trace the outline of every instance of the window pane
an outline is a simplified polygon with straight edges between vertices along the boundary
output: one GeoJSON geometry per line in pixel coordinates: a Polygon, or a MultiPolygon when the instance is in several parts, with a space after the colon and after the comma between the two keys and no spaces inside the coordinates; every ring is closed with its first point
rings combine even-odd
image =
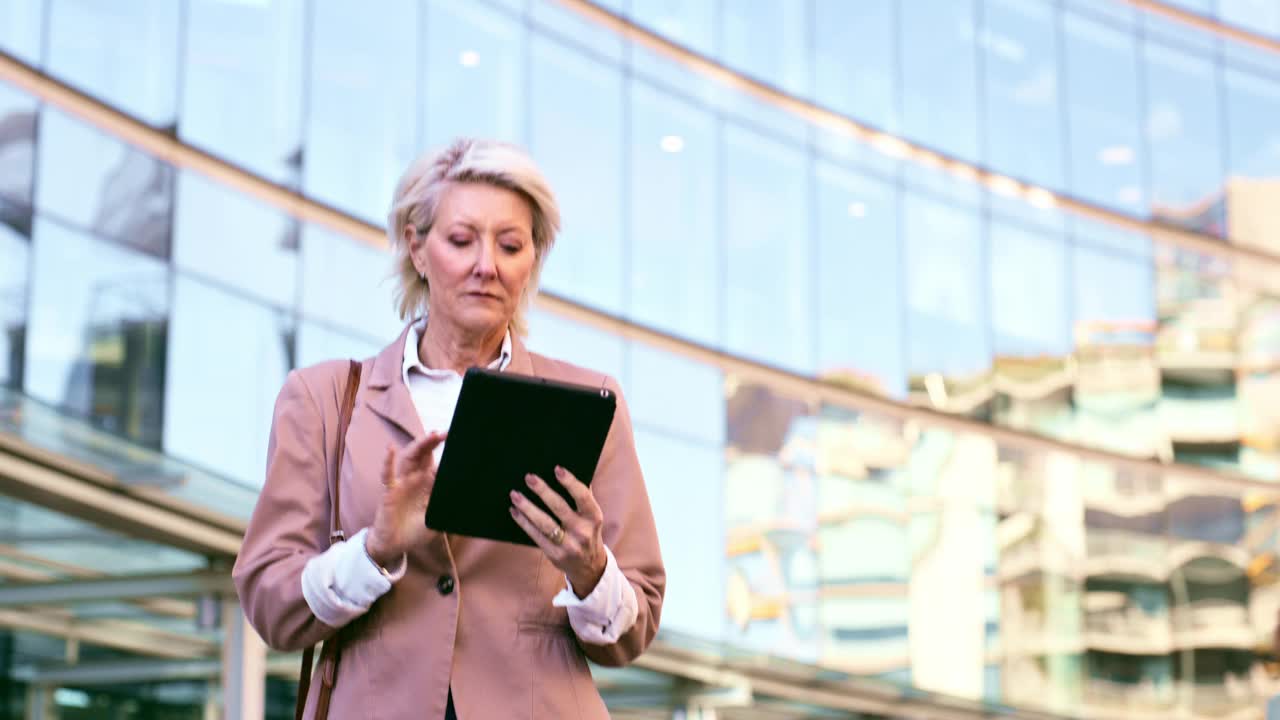
{"type": "Polygon", "coordinates": [[[1218,0],[1218,15],[1224,21],[1264,35],[1280,36],[1280,4],[1272,0],[1218,0]]]}
{"type": "Polygon", "coordinates": [[[39,140],[36,203],[38,208],[97,235],[160,257],[167,257],[170,247],[173,169],[120,140],[47,106],[42,110],[39,140]]]}
{"type": "Polygon", "coordinates": [[[898,132],[900,127],[896,57],[897,49],[894,32],[895,4],[892,0],[860,0],[854,3],[843,0],[816,0],[814,8],[816,99],[822,105],[889,132],[898,132]],[[850,37],[858,37],[858,42],[850,42],[850,37]]]}
{"type": "Polygon", "coordinates": [[[637,23],[648,27],[665,37],[708,57],[716,57],[716,3],[706,0],[641,0],[631,2],[631,17],[637,23]]]}
{"type": "Polygon", "coordinates": [[[899,398],[905,394],[907,377],[904,354],[902,289],[902,248],[898,222],[898,194],[890,183],[821,162],[817,169],[818,298],[818,373],[824,377],[854,383],[861,387],[899,398]]]}
{"type": "Polygon", "coordinates": [[[296,267],[299,229],[297,223],[273,208],[196,173],[183,171],[179,176],[173,263],[188,276],[202,277],[239,290],[281,307],[292,308],[296,297],[296,267]]]}
{"type": "Polygon", "coordinates": [[[983,372],[990,366],[983,251],[980,225],[976,209],[970,206],[959,206],[912,193],[906,196],[904,207],[909,341],[908,366],[912,377],[932,373],[955,377],[983,372]]]}
{"type": "Polygon", "coordinates": [[[771,85],[793,94],[802,96],[810,93],[808,19],[808,4],[783,0],[757,0],[753,2],[721,3],[724,46],[722,56],[727,64],[771,85]]]}
{"type": "Polygon", "coordinates": [[[180,133],[184,139],[274,181],[297,186],[300,163],[302,77],[303,5],[299,0],[267,0],[257,3],[228,3],[215,0],[189,0],[182,111],[180,133]]]}
{"type": "Polygon", "coordinates": [[[48,37],[48,70],[68,82],[153,125],[171,128],[175,119],[178,86],[179,20],[182,4],[168,0],[142,0],[124,3],[104,3],[91,0],[46,0],[50,3],[48,37]]]}
{"type": "Polygon", "coordinates": [[[1221,205],[1216,198],[1223,188],[1223,159],[1219,148],[1223,139],[1219,113],[1219,89],[1216,69],[1210,60],[1148,42],[1146,47],[1147,101],[1145,128],[1151,150],[1152,212],[1164,219],[1194,230],[1220,235],[1225,231],[1221,205]]]}
{"type": "Polygon", "coordinates": [[[394,297],[398,275],[392,276],[392,255],[387,251],[369,246],[316,225],[308,225],[303,228],[300,279],[300,311],[303,316],[347,332],[379,342],[379,348],[396,338],[404,327],[395,313],[394,297]]]}
{"type": "Polygon", "coordinates": [[[1071,341],[1069,322],[1069,278],[1065,241],[1060,235],[1048,236],[1003,223],[996,223],[991,226],[991,291],[990,304],[996,355],[1001,356],[1028,357],[1063,357],[1071,351],[1071,341]]]}
{"type": "Polygon", "coordinates": [[[542,283],[546,289],[610,312],[621,312],[623,271],[621,259],[622,217],[619,163],[622,156],[622,90],[619,72],[551,42],[536,38],[533,45],[532,94],[533,101],[531,150],[559,198],[562,214],[562,232],[543,270],[542,283]]]}
{"type": "Polygon", "coordinates": [[[718,368],[693,361],[641,343],[630,343],[627,357],[630,379],[628,401],[635,425],[718,446],[724,442],[724,380],[718,368]]]}
{"type": "Polygon", "coordinates": [[[485,137],[517,142],[524,141],[526,119],[524,42],[523,29],[518,20],[477,3],[458,0],[433,0],[427,7],[426,76],[423,123],[426,147],[438,147],[457,137],[485,137]]]}
{"type": "Polygon", "coordinates": [[[903,128],[908,136],[940,151],[972,161],[979,161],[978,144],[976,54],[973,0],[920,0],[900,5],[902,37],[901,69],[904,98],[903,128]]]}
{"type": "Polygon", "coordinates": [[[725,598],[724,526],[716,509],[723,507],[723,450],[717,446],[707,446],[637,428],[635,438],[661,546],[679,550],[666,552],[663,557],[669,590],[663,605],[662,626],[669,630],[691,634],[703,638],[718,639],[724,616],[725,598]]]}
{"type": "Polygon", "coordinates": [[[317,3],[312,7],[308,104],[303,188],[309,195],[375,223],[385,222],[395,181],[413,157],[418,142],[417,121],[420,105],[417,101],[418,13],[409,0],[362,5],[347,3],[317,3]]]}
{"type": "Polygon", "coordinates": [[[716,192],[716,159],[715,122],[712,115],[638,83],[631,86],[631,156],[631,316],[638,321],[706,344],[719,342],[719,305],[720,269],[717,215],[714,211],[716,192]]]}
{"type": "Polygon", "coordinates": [[[0,48],[28,64],[38,67],[41,63],[42,25],[42,17],[46,0],[7,0],[0,4],[0,48]]]}
{"type": "Polygon", "coordinates": [[[1139,133],[1138,85],[1134,39],[1130,34],[1068,14],[1065,19],[1066,41],[1066,97],[1068,101],[1071,192],[1083,199],[1115,209],[1143,213],[1147,206],[1141,173],[1143,147],[1139,133]]]}
{"type": "Polygon", "coordinates": [[[25,207],[31,206],[37,105],[35,98],[0,81],[0,204],[14,204],[25,207]]]}
{"type": "MultiPolygon", "coordinates": [[[[555,38],[590,51],[614,63],[620,63],[623,58],[623,42],[621,36],[612,32],[601,32],[601,26],[555,0],[530,0],[528,15],[543,38],[555,38]]],[[[616,13],[620,12],[624,0],[601,0],[595,4],[616,13]]]]}
{"type": "Polygon", "coordinates": [[[165,412],[165,451],[256,487],[263,481],[273,407],[288,370],[292,346],[291,320],[284,314],[178,274],[174,286],[173,326],[170,336],[165,412]],[[228,352],[211,352],[211,348],[223,348],[228,352]]]}
{"type": "Polygon", "coordinates": [[[1280,126],[1273,119],[1280,116],[1280,82],[1228,68],[1225,73],[1227,89],[1228,145],[1230,149],[1229,166],[1232,175],[1265,178],[1280,178],[1280,126]]]}
{"type": "Polygon", "coordinates": [[[153,447],[160,446],[168,308],[168,270],[160,261],[84,235],[47,220],[36,219],[24,385],[28,394],[93,422],[97,426],[153,447]]]}
{"type": "Polygon", "coordinates": [[[986,0],[983,17],[985,27],[981,40],[986,81],[986,144],[989,164],[997,171],[1050,188],[1063,188],[1064,133],[1061,123],[1060,81],[1058,72],[1059,44],[1055,15],[1051,6],[1014,0],[986,0]]]}
{"type": "Polygon", "coordinates": [[[1153,327],[1156,320],[1154,270],[1149,261],[1138,261],[1110,252],[1077,246],[1073,252],[1075,295],[1075,321],[1077,325],[1100,323],[1133,323],[1137,325],[1149,324],[1153,327]]]}
{"type": "Polygon", "coordinates": [[[530,329],[526,344],[530,351],[572,363],[599,373],[610,375],[619,381],[627,397],[631,398],[630,383],[625,370],[625,343],[621,336],[599,330],[545,311],[535,310],[530,316],[530,329]]]}
{"type": "Polygon", "coordinates": [[[805,158],[799,151],[730,125],[725,130],[724,215],[726,219],[725,278],[726,345],[730,351],[801,372],[813,371],[812,305],[810,299],[813,290],[808,180],[805,158]]]}
{"type": "Polygon", "coordinates": [[[298,325],[295,363],[297,367],[307,367],[328,360],[343,358],[361,360],[375,355],[384,347],[397,338],[389,337],[377,340],[362,338],[316,322],[303,321],[298,325]]]}
{"type": "Polygon", "coordinates": [[[22,388],[24,344],[27,320],[27,294],[29,255],[29,238],[6,225],[0,224],[0,386],[18,389],[22,388]]]}

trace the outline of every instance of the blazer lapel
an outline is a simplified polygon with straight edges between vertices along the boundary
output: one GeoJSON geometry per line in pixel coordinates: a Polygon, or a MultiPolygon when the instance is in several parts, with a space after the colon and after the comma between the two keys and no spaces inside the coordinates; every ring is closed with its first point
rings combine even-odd
{"type": "Polygon", "coordinates": [[[384,349],[375,357],[368,386],[371,392],[366,403],[372,411],[402,431],[412,439],[420,438],[426,434],[408,388],[402,378],[404,348],[409,328],[407,324],[398,339],[384,349]]]}

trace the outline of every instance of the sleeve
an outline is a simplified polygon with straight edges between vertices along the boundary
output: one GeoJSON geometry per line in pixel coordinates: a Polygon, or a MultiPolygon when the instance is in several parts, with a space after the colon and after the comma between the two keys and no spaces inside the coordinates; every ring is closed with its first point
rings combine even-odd
{"type": "Polygon", "coordinates": [[[374,602],[391,589],[392,585],[405,574],[408,559],[403,555],[394,572],[382,570],[368,555],[365,544],[368,527],[349,539],[335,544],[325,551],[307,561],[301,576],[303,596],[315,616],[325,624],[336,628],[341,627],[367,612],[374,602]]]}
{"type": "Polygon", "coordinates": [[[599,665],[617,667],[630,663],[649,647],[657,633],[666,583],[666,578],[655,523],[636,451],[629,411],[617,381],[611,377],[605,380],[619,401],[615,416],[591,485],[592,491],[604,515],[603,541],[637,601],[634,621],[614,640],[604,637],[598,643],[579,635],[578,641],[586,656],[599,665]]]}
{"type": "Polygon", "coordinates": [[[579,639],[588,643],[603,645],[615,643],[634,623],[638,613],[638,603],[634,589],[620,569],[611,551],[605,545],[606,567],[595,588],[584,598],[578,599],[567,576],[565,588],[553,598],[553,605],[566,608],[570,623],[579,639]]]}
{"type": "Polygon", "coordinates": [[[329,524],[327,449],[333,438],[326,438],[324,416],[300,372],[291,370],[277,398],[269,441],[265,480],[247,529],[232,574],[246,618],[270,647],[287,652],[306,648],[330,637],[337,629],[319,619],[304,598],[302,576],[306,563],[326,549],[329,524]]]}

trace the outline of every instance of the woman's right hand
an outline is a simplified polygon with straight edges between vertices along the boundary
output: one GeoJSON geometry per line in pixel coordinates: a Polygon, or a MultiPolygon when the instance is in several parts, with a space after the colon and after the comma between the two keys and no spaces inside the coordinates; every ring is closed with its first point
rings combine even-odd
{"type": "Polygon", "coordinates": [[[373,524],[366,538],[366,551],[374,562],[383,567],[398,564],[400,557],[410,549],[423,543],[428,532],[424,520],[426,508],[436,475],[436,465],[433,453],[445,440],[447,433],[433,432],[412,442],[400,452],[393,446],[388,446],[382,473],[382,480],[385,490],[373,524]]]}

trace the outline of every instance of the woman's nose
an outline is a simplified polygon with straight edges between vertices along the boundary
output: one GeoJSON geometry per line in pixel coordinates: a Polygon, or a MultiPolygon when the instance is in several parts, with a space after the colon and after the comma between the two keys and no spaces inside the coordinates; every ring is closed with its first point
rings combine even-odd
{"type": "Polygon", "coordinates": [[[493,243],[485,241],[478,244],[479,249],[473,271],[476,275],[486,277],[492,276],[496,274],[496,255],[493,243]]]}

